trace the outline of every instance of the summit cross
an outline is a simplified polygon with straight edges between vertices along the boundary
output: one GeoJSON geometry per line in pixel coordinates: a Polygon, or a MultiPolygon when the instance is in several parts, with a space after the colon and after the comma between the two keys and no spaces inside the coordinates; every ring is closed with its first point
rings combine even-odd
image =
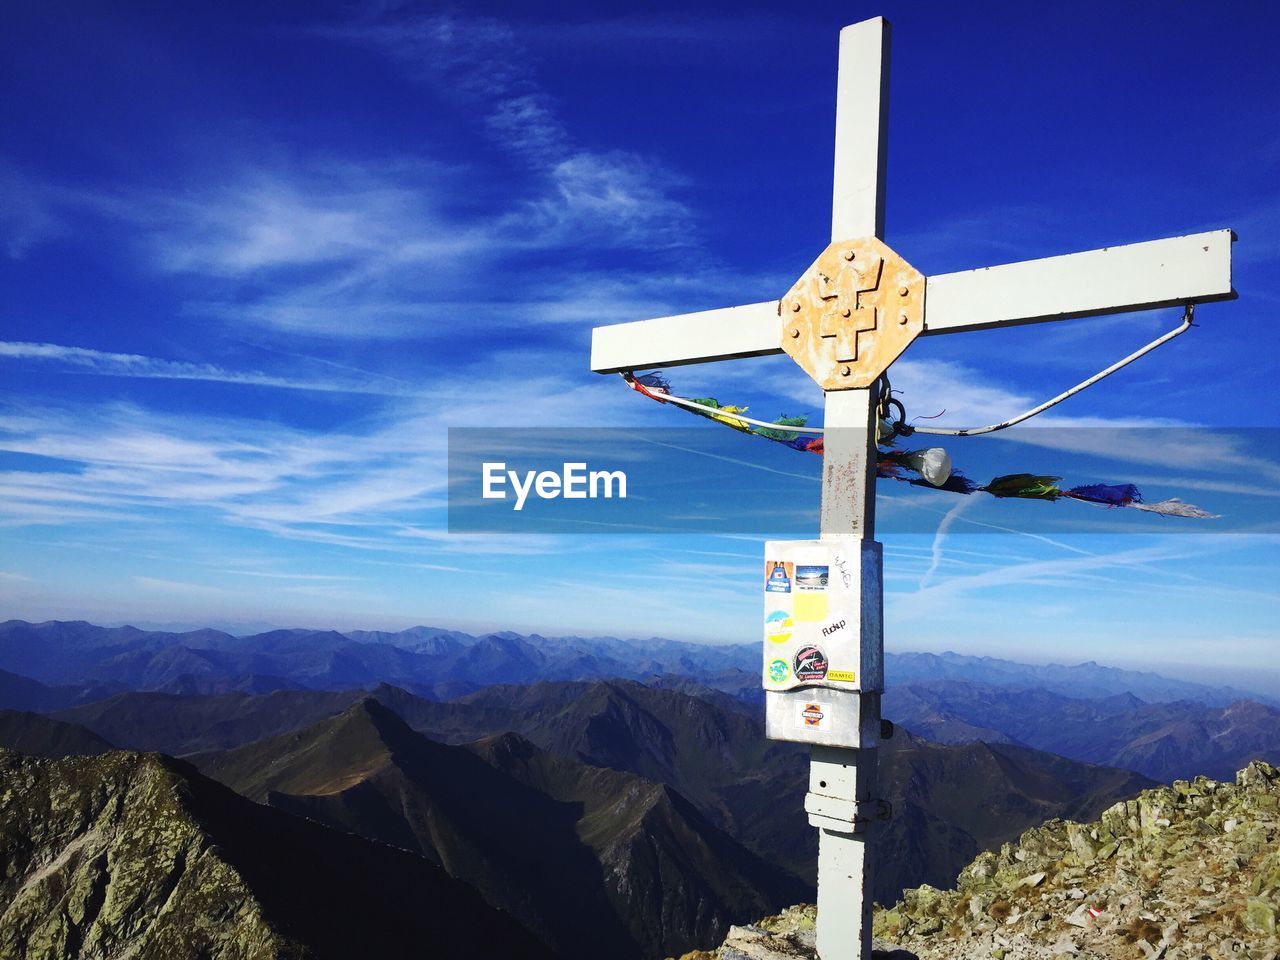
{"type": "Polygon", "coordinates": [[[874,492],[880,377],[917,337],[1231,299],[1231,233],[1229,229],[926,277],[883,242],[890,25],[879,17],[842,28],[839,45],[831,242],[785,296],[777,300],[594,328],[590,368],[602,374],[787,353],[824,389],[824,441],[820,535],[857,572],[850,587],[860,659],[855,681],[807,680],[788,690],[766,690],[767,736],[812,744],[810,781],[804,809],[819,832],[817,952],[821,960],[871,960],[871,858],[868,841],[887,810],[876,791],[877,746],[882,733],[880,697],[883,690],[882,565],[880,545],[874,541],[874,492]],[[821,733],[788,722],[818,695],[839,712],[843,723],[821,733]]]}

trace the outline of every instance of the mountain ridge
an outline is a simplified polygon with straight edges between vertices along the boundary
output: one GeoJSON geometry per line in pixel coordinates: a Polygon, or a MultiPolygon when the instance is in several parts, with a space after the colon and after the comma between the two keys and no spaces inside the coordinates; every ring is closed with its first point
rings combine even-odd
{"type": "Polygon", "coordinates": [[[565,958],[643,958],[716,941],[734,919],[743,919],[764,904],[780,905],[806,891],[808,885],[766,864],[709,823],[689,802],[664,785],[552,755],[512,732],[465,746],[440,745],[413,731],[398,715],[372,697],[364,697],[340,713],[313,725],[229,751],[191,757],[203,771],[248,797],[342,829],[419,853],[481,891],[489,902],[512,913],[565,958]]]}
{"type": "MultiPolygon", "coordinates": [[[[615,637],[558,637],[502,631],[474,635],[455,630],[420,625],[400,631],[281,629],[240,636],[209,628],[184,632],[148,631],[129,626],[108,628],[80,621],[0,622],[0,668],[48,684],[115,683],[138,689],[157,689],[174,684],[278,683],[316,688],[365,687],[381,682],[392,682],[423,696],[454,696],[492,683],[615,677],[644,680],[656,677],[691,678],[735,695],[758,698],[759,653],[757,644],[701,644],[654,638],[628,640],[615,637]],[[437,691],[440,677],[451,679],[437,691]]],[[[1104,696],[1129,691],[1149,702],[1191,700],[1217,706],[1248,698],[1280,708],[1280,697],[1169,678],[1157,674],[1103,666],[1096,663],[1036,665],[953,653],[887,652],[886,674],[892,684],[925,678],[971,680],[1012,688],[1041,687],[1070,697],[1086,689],[1104,696]]]]}
{"type": "Polygon", "coordinates": [[[1249,699],[1220,706],[1195,701],[1145,702],[1129,693],[1097,698],[1070,698],[1043,688],[1015,690],[960,680],[928,680],[895,685],[884,694],[884,710],[898,722],[929,739],[945,743],[1005,741],[1022,744],[1082,761],[1124,767],[1164,782],[1201,775],[1229,777],[1255,759],[1280,761],[1280,710],[1249,699]]]}
{"type": "MultiPolygon", "coordinates": [[[[438,703],[386,685],[371,693],[416,731],[444,744],[461,744],[514,730],[545,751],[591,766],[616,769],[671,786],[715,825],[764,859],[800,877],[813,876],[817,841],[801,810],[808,773],[808,753],[802,746],[765,740],[761,718],[724,700],[704,700],[681,691],[617,681],[544,683],[523,686],[493,686],[456,701],[438,703]]],[[[1032,749],[1001,745],[936,746],[902,733],[881,746],[886,795],[902,813],[885,834],[900,855],[892,869],[881,873],[879,895],[888,899],[905,885],[943,879],[991,842],[1000,842],[1020,829],[1072,808],[1066,792],[1044,786],[1057,781],[1071,782],[1092,813],[1151,784],[1137,774],[1065,760],[1032,749]],[[949,802],[962,802],[978,810],[1001,810],[987,825],[953,823],[949,802]],[[998,801],[1002,793],[1019,799],[1013,807],[998,801]]],[[[253,697],[239,694],[188,699],[147,694],[124,695],[100,713],[86,707],[58,713],[59,718],[79,722],[118,745],[176,752],[241,747],[261,736],[287,734],[278,702],[289,697],[301,701],[291,715],[312,722],[347,708],[364,694],[275,693],[253,697]]]]}
{"type": "Polygon", "coordinates": [[[187,763],[158,755],[116,751],[94,757],[42,760],[0,749],[0,824],[0,857],[8,865],[0,881],[0,955],[45,960],[84,955],[128,956],[140,960],[342,960],[355,956],[419,957],[425,942],[441,957],[471,957],[475,952],[549,960],[551,954],[511,918],[488,907],[477,894],[422,859],[255,804],[203,776],[187,763]]]}

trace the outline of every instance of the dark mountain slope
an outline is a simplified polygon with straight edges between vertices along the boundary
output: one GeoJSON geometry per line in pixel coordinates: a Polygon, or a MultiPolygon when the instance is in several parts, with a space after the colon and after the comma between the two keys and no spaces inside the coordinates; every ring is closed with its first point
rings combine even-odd
{"type": "Polygon", "coordinates": [[[114,752],[101,757],[43,761],[0,750],[0,859],[8,865],[0,881],[0,956],[52,960],[75,956],[127,956],[135,960],[277,960],[450,957],[548,957],[544,949],[509,917],[492,909],[473,891],[423,859],[260,806],[199,775],[189,765],[160,756],[114,752]]]}
{"type": "MultiPolygon", "coordinates": [[[[1220,709],[1206,708],[1199,712],[1168,710],[1163,717],[1145,709],[1136,716],[1130,727],[1133,737],[1109,755],[1108,762],[1144,772],[1163,782],[1190,778],[1200,774],[1215,778],[1229,779],[1231,771],[1242,768],[1256,760],[1280,763],[1280,711],[1246,699],[1220,709]]],[[[1170,708],[1176,705],[1159,705],[1170,708]]]]}
{"type": "Polygon", "coordinates": [[[1280,760],[1280,711],[1247,699],[1221,707],[1194,701],[1146,703],[1129,693],[1090,699],[1069,697],[1044,689],[1013,690],[969,682],[935,681],[898,686],[886,694],[884,708],[910,729],[930,739],[948,743],[1011,740],[1074,759],[1128,768],[1165,782],[1200,775],[1228,777],[1254,759],[1280,760]]]}
{"type": "Polygon", "coordinates": [[[123,693],[102,701],[55,712],[54,717],[86,727],[116,745],[130,749],[162,752],[177,756],[196,752],[230,748],[300,727],[341,711],[363,695],[358,692],[277,691],[260,695],[241,693],[191,696],[163,693],[123,693]]]}
{"type": "Polygon", "coordinates": [[[669,787],[652,784],[620,772],[578,763],[542,750],[517,734],[508,733],[467,745],[497,769],[551,797],[582,807],[577,833],[604,865],[609,896],[637,939],[669,953],[715,942],[714,931],[750,915],[745,905],[755,901],[792,902],[809,891],[809,885],[787,875],[751,853],[712,824],[694,805],[669,787]]]}
{"type": "MultiPolygon", "coordinates": [[[[717,695],[711,701],[671,689],[654,689],[630,681],[493,686],[456,702],[427,701],[400,689],[382,686],[373,693],[415,729],[436,740],[456,744],[515,730],[548,752],[590,765],[629,772],[671,787],[718,827],[766,860],[806,879],[813,876],[817,839],[801,808],[808,775],[808,752],[800,746],[766,741],[759,717],[717,695]]],[[[903,886],[945,878],[984,847],[1007,840],[1048,816],[1067,815],[1073,801],[1081,807],[1069,813],[1094,816],[1109,803],[1149,785],[1147,779],[1012,746],[937,746],[901,735],[883,745],[882,776],[885,797],[893,801],[898,816],[883,829],[884,842],[899,852],[877,876],[878,895],[890,901],[903,886]],[[1055,785],[1075,791],[1076,802],[1055,785]]],[[[81,722],[116,743],[126,731],[154,746],[190,749],[199,741],[246,742],[287,728],[288,711],[268,704],[296,703],[299,717],[317,718],[345,709],[353,695],[300,692],[241,698],[206,697],[189,704],[179,699],[120,699],[106,716],[128,715],[125,704],[146,709],[145,719],[97,725],[84,709],[58,714],[81,722]],[[200,724],[219,730],[218,737],[206,736],[200,724]],[[224,722],[220,711],[231,711],[235,722],[224,722]]]]}
{"type": "Polygon", "coordinates": [[[115,693],[119,689],[94,683],[69,686],[49,686],[39,681],[0,669],[0,708],[38,712],[49,711],[105,698],[115,693]]]}
{"type": "Polygon", "coordinates": [[[522,919],[564,957],[657,957],[715,941],[731,923],[746,918],[759,903],[784,903],[804,893],[804,885],[770,868],[707,822],[696,809],[666,788],[623,773],[591,767],[548,754],[510,733],[468,748],[439,745],[413,732],[396,714],[374,700],[363,700],[340,715],[299,731],[196,759],[208,773],[248,795],[345,829],[424,853],[522,919]]]}
{"type": "MultiPolygon", "coordinates": [[[[543,683],[524,687],[492,686],[453,703],[429,703],[399,691],[379,689],[377,696],[402,715],[411,726],[437,738],[457,742],[512,728],[547,750],[597,766],[627,770],[668,785],[695,804],[709,819],[769,862],[779,864],[801,877],[813,877],[816,863],[816,835],[802,811],[808,780],[808,751],[799,745],[766,741],[759,717],[671,689],[656,689],[628,681],[588,683],[543,683]]],[[[901,734],[881,745],[881,792],[899,814],[883,828],[881,842],[896,852],[877,874],[877,897],[895,899],[901,887],[946,879],[978,852],[1052,816],[1093,816],[1110,804],[1151,784],[1138,774],[1084,764],[1015,745],[936,745],[901,734]]]]}
{"type": "Polygon", "coordinates": [[[30,756],[54,759],[74,755],[98,755],[114,748],[110,743],[85,728],[33,713],[7,710],[0,710],[0,748],[10,749],[30,756]]]}

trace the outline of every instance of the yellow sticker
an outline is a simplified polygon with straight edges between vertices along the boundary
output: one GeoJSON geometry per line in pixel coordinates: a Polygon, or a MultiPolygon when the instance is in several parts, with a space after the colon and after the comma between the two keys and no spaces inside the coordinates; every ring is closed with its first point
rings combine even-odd
{"type": "Polygon", "coordinates": [[[829,670],[827,674],[826,679],[834,681],[856,683],[856,672],[843,670],[829,670]]]}
{"type": "Polygon", "coordinates": [[[828,595],[824,592],[816,592],[812,593],[794,593],[794,619],[798,622],[814,622],[825,621],[828,617],[828,595]]]}
{"type": "Polygon", "coordinates": [[[774,611],[767,616],[765,622],[765,633],[770,642],[782,644],[790,640],[793,630],[793,618],[784,611],[774,611]]]}

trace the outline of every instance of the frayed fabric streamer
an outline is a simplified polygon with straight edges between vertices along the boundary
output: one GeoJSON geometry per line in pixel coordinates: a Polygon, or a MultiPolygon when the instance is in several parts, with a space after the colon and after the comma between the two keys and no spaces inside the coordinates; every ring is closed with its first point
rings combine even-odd
{"type": "Polygon", "coordinates": [[[1064,495],[1063,491],[1056,486],[1056,482],[1062,478],[1051,476],[1040,476],[1029,474],[1016,474],[996,478],[980,489],[998,498],[1014,498],[1055,500],[1064,495]]]}
{"type": "MultiPolygon", "coordinates": [[[[736,430],[786,445],[802,452],[823,453],[823,438],[819,436],[802,436],[787,427],[805,427],[809,421],[806,416],[780,416],[775,422],[777,429],[749,424],[735,416],[747,414],[748,407],[722,404],[715,398],[704,397],[700,398],[689,398],[688,402],[706,409],[684,408],[690,413],[716,421],[736,430]]],[[[671,395],[670,383],[663,374],[655,372],[641,375],[627,375],[626,381],[634,390],[660,403],[667,403],[665,397],[671,395]]]]}
{"type": "Polygon", "coordinates": [[[744,433],[755,433],[749,425],[729,415],[736,414],[744,414],[748,411],[747,407],[720,404],[715,398],[691,398],[692,402],[708,409],[706,413],[695,410],[690,411],[696,414],[704,416],[744,433]],[[714,411],[723,411],[718,413],[714,411]]]}
{"type": "Polygon", "coordinates": [[[1114,485],[1096,484],[1072,488],[1065,492],[1065,496],[1083,501],[1115,507],[1129,506],[1142,503],[1142,496],[1134,484],[1124,484],[1114,485]]]}
{"type": "Polygon", "coordinates": [[[1172,516],[1197,519],[1219,519],[1220,515],[1210,513],[1190,504],[1185,503],[1177,498],[1172,498],[1153,504],[1135,503],[1127,504],[1137,509],[1165,516],[1172,516]]]}
{"type": "MultiPolygon", "coordinates": [[[[1057,485],[1060,477],[1025,473],[1000,476],[982,486],[953,468],[949,454],[941,447],[914,451],[888,450],[880,453],[877,463],[877,475],[882,478],[894,479],[915,485],[965,495],[981,491],[1001,499],[1031,499],[1049,501],[1068,499],[1115,508],[1132,508],[1163,516],[1197,519],[1216,519],[1220,516],[1174,498],[1148,505],[1134,484],[1088,484],[1064,490],[1057,485]]],[[[684,408],[691,413],[719,422],[736,430],[782,444],[798,451],[823,455],[824,441],[822,436],[804,436],[786,428],[807,426],[808,418],[804,416],[781,416],[770,426],[751,425],[735,417],[746,413],[748,408],[722,404],[714,398],[692,398],[687,401],[705,409],[684,408]]],[[[625,374],[626,382],[636,391],[660,403],[667,403],[665,397],[672,396],[670,383],[662,373],[625,374]]],[[[894,432],[891,424],[881,419],[877,425],[877,444],[883,447],[893,442],[894,432]]]]}
{"type": "Polygon", "coordinates": [[[969,495],[982,488],[979,484],[965,476],[961,472],[953,470],[946,481],[940,484],[934,484],[922,478],[917,478],[908,480],[913,485],[934,488],[958,494],[969,495]]]}

